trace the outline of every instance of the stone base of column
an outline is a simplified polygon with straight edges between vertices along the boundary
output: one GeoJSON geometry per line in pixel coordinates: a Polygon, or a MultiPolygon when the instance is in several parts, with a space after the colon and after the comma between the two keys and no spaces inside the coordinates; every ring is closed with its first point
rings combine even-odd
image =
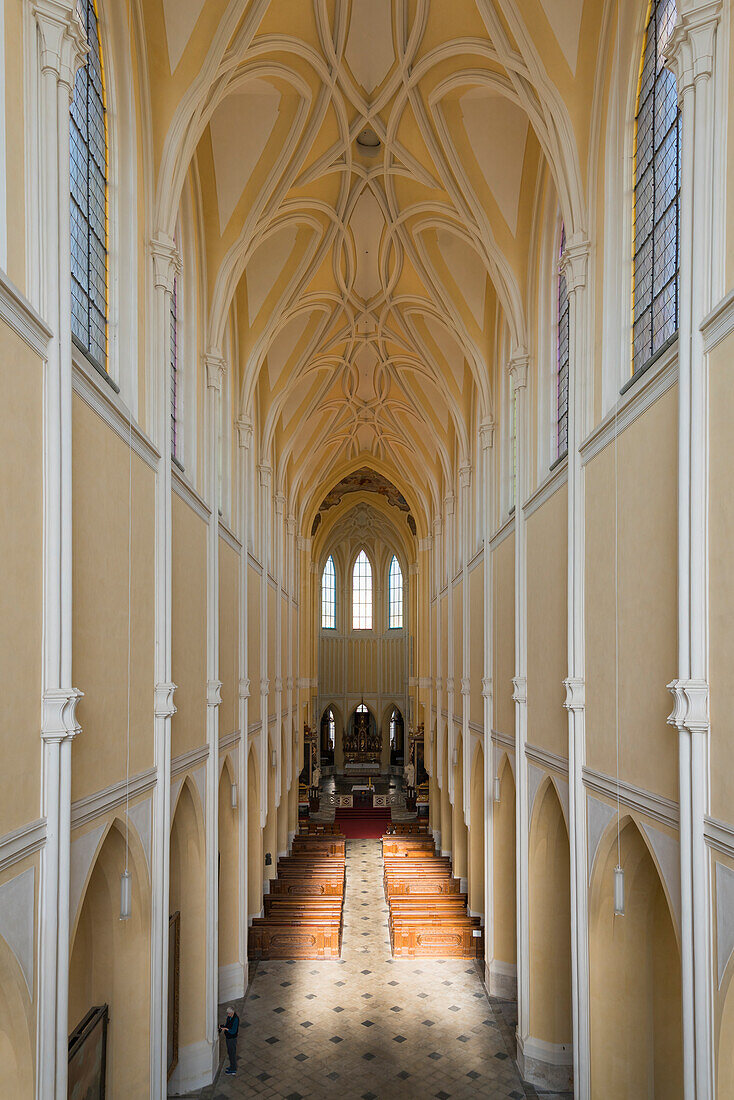
{"type": "Polygon", "coordinates": [[[495,959],[488,962],[485,967],[485,983],[490,995],[504,999],[517,1000],[517,972],[515,964],[511,964],[495,959]]]}
{"type": "Polygon", "coordinates": [[[552,1091],[571,1091],[573,1087],[573,1051],[572,1044],[553,1044],[528,1036],[523,1040],[517,1034],[517,1065],[523,1079],[533,1086],[552,1091]]]}
{"type": "Polygon", "coordinates": [[[169,1081],[168,1088],[170,1094],[181,1094],[205,1087],[213,1081],[219,1063],[219,1042],[205,1039],[186,1045],[179,1048],[178,1062],[169,1081]]]}
{"type": "Polygon", "coordinates": [[[242,963],[238,962],[219,967],[218,976],[218,1004],[244,997],[246,987],[246,979],[245,968],[242,963]]]}

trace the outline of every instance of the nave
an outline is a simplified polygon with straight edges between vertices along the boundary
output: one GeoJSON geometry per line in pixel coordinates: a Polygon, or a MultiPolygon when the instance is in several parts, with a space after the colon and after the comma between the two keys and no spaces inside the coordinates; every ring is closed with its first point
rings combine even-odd
{"type": "MultiPolygon", "coordinates": [[[[213,1085],[195,1094],[201,1100],[257,1096],[297,1100],[308,1097],[359,1097],[370,1100],[394,1097],[524,1099],[558,1100],[571,1094],[539,1093],[520,1079],[513,1057],[516,1003],[487,995],[481,980],[480,960],[404,960],[391,958],[387,906],[383,893],[383,861],[378,840],[347,840],[346,849],[347,877],[341,959],[328,962],[270,960],[251,965],[247,998],[233,1002],[241,1020],[237,1076],[225,1077],[223,1065],[213,1085]]],[[[223,1020],[227,1005],[221,1005],[219,1018],[223,1020]]]]}

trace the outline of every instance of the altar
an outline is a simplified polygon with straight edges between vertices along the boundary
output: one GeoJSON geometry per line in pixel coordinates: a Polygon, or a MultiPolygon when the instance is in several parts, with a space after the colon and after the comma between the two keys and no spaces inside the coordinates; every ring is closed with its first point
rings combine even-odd
{"type": "Polygon", "coordinates": [[[344,769],[346,774],[352,773],[371,774],[379,773],[382,747],[382,738],[366,705],[362,703],[356,708],[352,720],[342,734],[344,769]]]}

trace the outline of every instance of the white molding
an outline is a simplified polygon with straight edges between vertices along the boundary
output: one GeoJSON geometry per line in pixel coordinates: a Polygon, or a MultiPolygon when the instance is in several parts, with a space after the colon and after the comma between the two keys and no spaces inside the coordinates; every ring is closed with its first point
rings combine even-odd
{"type": "Polygon", "coordinates": [[[127,445],[131,433],[133,452],[151,468],[155,469],[160,456],[155,446],[133,418],[132,423],[132,434],[130,430],[130,413],[119,394],[97,372],[87,361],[74,345],[72,351],[72,389],[127,445]]]}
{"type": "Polygon", "coordinates": [[[514,512],[495,533],[490,540],[490,550],[494,551],[509,535],[514,533],[515,527],[515,515],[514,512]]]}
{"type": "Polygon", "coordinates": [[[569,1066],[573,1064],[573,1051],[572,1044],[554,1044],[528,1035],[524,1040],[517,1036],[518,1042],[522,1048],[522,1053],[525,1059],[529,1058],[553,1066],[569,1066]]]}
{"type": "Polygon", "coordinates": [[[237,962],[218,967],[218,1000],[220,1004],[226,1001],[231,1001],[242,998],[245,994],[246,989],[245,978],[245,966],[240,962],[237,962]]]}
{"type": "Polygon", "coordinates": [[[223,521],[219,518],[218,530],[219,536],[234,552],[239,554],[242,548],[241,544],[237,537],[223,521]]]}
{"type": "Polygon", "coordinates": [[[156,783],[157,772],[154,767],[131,778],[128,784],[123,780],[86,797],[76,800],[71,807],[71,826],[72,830],[83,826],[123,804],[128,800],[132,800],[152,789],[156,783]]]}
{"type": "Polygon", "coordinates": [[[730,858],[734,860],[734,826],[706,815],[704,819],[704,836],[708,847],[715,849],[730,858]]]}
{"type": "Polygon", "coordinates": [[[261,564],[258,560],[252,553],[248,551],[247,557],[248,563],[255,571],[258,575],[262,575],[263,568],[261,564]]]}
{"type": "Polygon", "coordinates": [[[703,320],[700,327],[704,342],[704,352],[708,353],[734,331],[734,289],[727,293],[703,320]]]}
{"type": "Polygon", "coordinates": [[[467,565],[467,569],[470,574],[477,567],[484,564],[484,551],[483,547],[481,547],[468,562],[467,565]]]}
{"type": "Polygon", "coordinates": [[[211,511],[203,499],[181,472],[175,464],[171,461],[172,487],[173,491],[188,505],[203,522],[208,523],[211,516],[211,511]]]}
{"type": "Polygon", "coordinates": [[[526,500],[521,509],[527,519],[554,495],[557,490],[567,483],[568,477],[568,461],[566,456],[549,474],[538,487],[526,500]]]}
{"type": "Polygon", "coordinates": [[[209,755],[209,746],[205,745],[180,755],[171,761],[171,777],[172,779],[186,771],[194,768],[206,760],[209,755]]]}
{"type": "Polygon", "coordinates": [[[537,746],[526,744],[525,749],[525,755],[531,761],[545,769],[551,771],[555,771],[568,778],[568,759],[560,755],[556,754],[537,746]]]}
{"type": "Polygon", "coordinates": [[[514,752],[515,750],[515,737],[511,735],[507,735],[495,730],[491,730],[491,736],[492,740],[495,744],[500,745],[509,751],[514,752]]]}
{"type": "Polygon", "coordinates": [[[46,360],[48,343],[52,336],[52,332],[37,311],[8,277],[4,270],[0,267],[0,318],[42,359],[46,360]]]}
{"type": "MultiPolygon", "coordinates": [[[[662,823],[677,830],[679,823],[679,803],[621,780],[619,784],[619,803],[662,823]]],[[[603,796],[616,803],[618,796],[618,788],[616,779],[584,766],[583,771],[583,782],[585,788],[603,796]]]]}
{"type": "Polygon", "coordinates": [[[0,874],[11,866],[30,856],[41,849],[44,845],[46,840],[46,820],[42,818],[22,826],[0,838],[0,874]]]}
{"type": "Polygon", "coordinates": [[[604,450],[614,440],[615,430],[620,434],[642,415],[678,381],[678,344],[676,340],[659,360],[642,375],[628,391],[620,396],[616,405],[590,433],[581,445],[580,449],[581,463],[585,465],[604,450]]]}
{"type": "Polygon", "coordinates": [[[240,730],[235,730],[220,737],[219,742],[220,751],[225,751],[239,743],[241,739],[240,730]]]}

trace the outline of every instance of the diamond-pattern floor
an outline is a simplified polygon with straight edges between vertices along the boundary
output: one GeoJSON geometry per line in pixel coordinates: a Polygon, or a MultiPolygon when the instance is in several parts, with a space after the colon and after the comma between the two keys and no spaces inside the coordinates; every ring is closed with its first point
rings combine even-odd
{"type": "Polygon", "coordinates": [[[383,893],[380,841],[347,841],[347,876],[342,959],[326,962],[261,962],[253,966],[248,996],[237,1008],[241,1019],[237,1076],[226,1076],[221,1068],[215,1084],[199,1093],[202,1100],[261,1096],[290,1099],[332,1097],[369,1100],[397,1097],[445,1100],[474,1097],[523,1099],[536,1097],[536,1092],[521,1082],[510,1051],[513,1005],[491,1005],[474,964],[465,960],[393,960],[390,951],[386,905],[383,893]]]}

